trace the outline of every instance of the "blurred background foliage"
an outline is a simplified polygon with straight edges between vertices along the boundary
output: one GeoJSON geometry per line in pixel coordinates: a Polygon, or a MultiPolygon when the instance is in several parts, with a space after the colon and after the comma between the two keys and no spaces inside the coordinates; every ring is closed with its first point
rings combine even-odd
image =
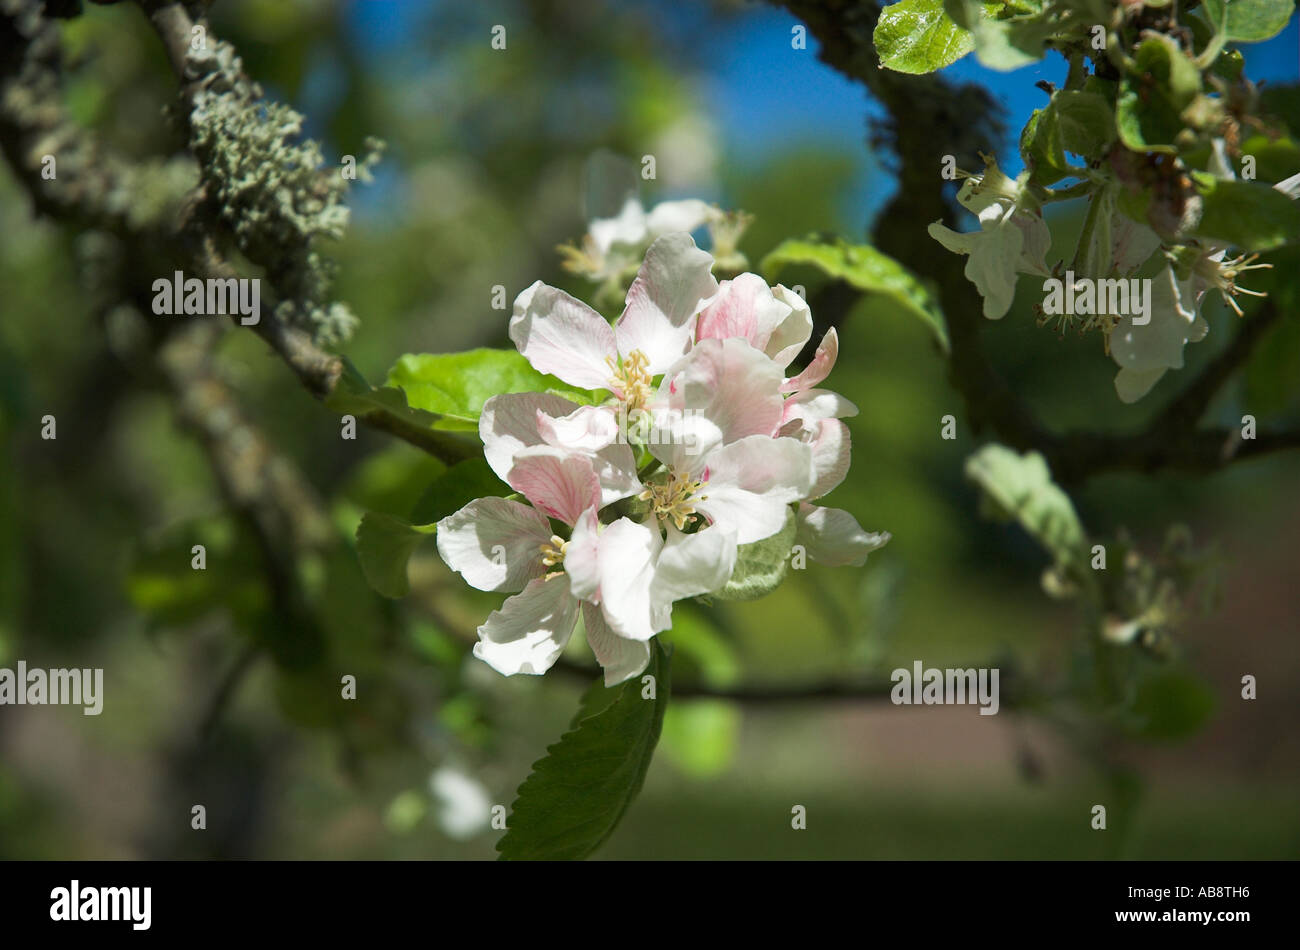
{"type": "MultiPolygon", "coordinates": [[[[490,857],[497,833],[482,827],[483,802],[509,805],[530,764],[564,730],[585,680],[562,672],[506,680],[468,655],[474,628],[499,599],[467,590],[424,543],[411,562],[412,596],[397,602],[374,595],[359,572],[352,538],[363,510],[406,516],[442,465],[378,433],[340,440],[338,418],[315,402],[251,333],[224,333],[217,371],[277,453],[301,471],[328,517],[323,540],[295,565],[309,608],[291,622],[273,609],[255,543],[227,506],[201,446],[178,422],[174,394],[120,358],[112,323],[96,322],[82,279],[94,240],[33,220],[28,199],[5,168],[0,188],[0,665],[104,667],[105,714],[55,707],[0,708],[0,857],[490,857]],[[191,544],[207,545],[207,572],[189,570],[191,544]],[[190,830],[191,805],[206,805],[208,831],[190,830]],[[357,676],[357,700],[339,701],[342,675],[357,676]],[[39,419],[57,416],[58,440],[40,440],[39,419]]],[[[374,184],[354,190],[349,235],[329,250],[340,264],[336,292],[362,319],[346,353],[369,379],[380,379],[400,354],[510,345],[490,288],[503,284],[511,297],[538,277],[585,297],[593,289],[562,270],[555,246],[585,233],[583,167],[594,150],[658,158],[642,198],[701,197],[756,215],[741,247],[755,264],[782,239],[822,231],[861,241],[894,184],[866,146],[867,97],[789,43],[792,17],[755,4],[532,0],[483,4],[219,0],[210,17],[269,93],[304,112],[332,162],[375,134],[390,144],[374,184]],[[495,23],[508,25],[506,51],[488,45],[495,23]]],[[[1073,724],[1009,711],[983,718],[971,707],[906,708],[878,700],[763,704],[681,699],[673,704],[646,788],[602,857],[1026,857],[1300,857],[1300,612],[1294,594],[1300,541],[1299,458],[1277,456],[1204,477],[1107,475],[1074,496],[1085,524],[1101,539],[1124,529],[1149,550],[1178,522],[1217,546],[1220,603],[1177,631],[1178,659],[1161,667],[1142,722],[1105,734],[1105,749],[1089,749],[1073,724]],[[1095,803],[1111,812],[1106,834],[1088,827],[1095,803]],[[1259,699],[1240,699],[1240,677],[1259,677],[1259,699]],[[808,807],[808,831],[789,830],[794,804],[808,807]]],[[[827,500],[894,538],[863,570],[810,567],[765,600],[677,610],[675,682],[713,685],[817,683],[909,667],[1002,665],[1045,683],[1080,663],[1077,614],[1039,589],[1047,557],[1019,528],[985,522],[961,463],[977,447],[928,331],[871,299],[845,317],[833,385],[858,405],[851,476],[827,500]],[[939,439],[943,414],[958,416],[958,440],[939,439]]],[[[169,155],[184,144],[162,115],[175,87],[160,47],[136,8],[93,6],[65,27],[68,108],[79,121],[129,156],[169,155]]],[[[998,367],[1051,425],[1134,430],[1230,337],[1234,316],[1208,302],[1211,333],[1143,404],[1119,404],[1099,342],[1035,328],[1024,292],[1013,312],[984,331],[998,367]]],[[[1266,286],[1283,299],[1288,315],[1212,410],[1213,421],[1299,422],[1300,333],[1295,252],[1279,252],[1266,286]]],[[[1265,54],[1295,81],[1296,22],[1281,37],[1265,54]]],[[[1016,75],[1019,86],[1065,70],[1060,58],[1016,75]]],[[[819,275],[790,268],[780,279],[818,291],[819,275]]],[[[1031,100],[1003,97],[1017,130],[1031,100]]],[[[1016,169],[1013,141],[988,144],[1016,169]]],[[[1072,248],[1071,221],[1056,236],[1072,248]]]]}

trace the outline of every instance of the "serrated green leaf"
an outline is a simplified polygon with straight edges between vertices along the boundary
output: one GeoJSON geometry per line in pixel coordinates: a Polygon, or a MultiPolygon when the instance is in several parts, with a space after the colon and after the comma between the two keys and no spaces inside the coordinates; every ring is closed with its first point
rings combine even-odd
{"type": "Polygon", "coordinates": [[[986,495],[999,509],[1017,520],[1052,556],[1058,564],[1087,573],[1087,555],[1086,536],[1070,499],[1053,481],[1044,457],[1035,451],[1022,455],[997,443],[985,446],[966,460],[965,475],[982,488],[986,495]]]}
{"type": "Polygon", "coordinates": [[[363,573],[371,587],[383,596],[396,599],[406,596],[410,590],[407,569],[409,559],[420,542],[433,531],[432,526],[413,526],[389,515],[377,512],[367,512],[356,529],[357,551],[363,573]]]}
{"type": "Polygon", "coordinates": [[[1237,247],[1245,251],[1265,251],[1300,239],[1300,203],[1267,184],[1257,181],[1223,180],[1201,173],[1192,173],[1203,200],[1203,213],[1191,236],[1237,247]]]}
{"type": "Polygon", "coordinates": [[[780,531],[768,538],[738,546],[736,564],[730,579],[720,591],[711,593],[709,597],[721,600],[744,601],[757,599],[775,590],[784,579],[789,567],[790,555],[796,532],[797,520],[792,509],[787,511],[786,523],[780,531]]]}
{"type": "Polygon", "coordinates": [[[661,732],[671,689],[669,656],[656,639],[645,674],[610,689],[597,682],[584,695],[580,721],[555,744],[548,748],[546,757],[533,764],[532,772],[520,787],[508,823],[508,831],[496,845],[502,860],[579,860],[592,854],[612,833],[641,788],[661,732]],[[642,698],[644,675],[654,677],[654,698],[642,698]]]}
{"type": "Polygon", "coordinates": [[[1133,70],[1122,78],[1116,113],[1116,122],[1120,139],[1128,148],[1139,151],[1176,152],[1174,138],[1185,128],[1181,114],[1200,92],[1200,72],[1172,38],[1160,34],[1144,40],[1135,53],[1133,70]]]}
{"type": "Polygon", "coordinates": [[[945,323],[936,298],[927,285],[896,260],[868,245],[851,245],[841,240],[826,242],[813,237],[801,240],[786,240],[762,260],[760,269],[772,279],[784,267],[790,265],[810,265],[865,292],[883,294],[891,298],[907,312],[927,324],[946,354],[949,347],[945,323]]]}
{"type": "Polygon", "coordinates": [[[1284,29],[1295,7],[1295,0],[1204,0],[1203,9],[1212,26],[1217,29],[1221,26],[1227,41],[1252,43],[1270,39],[1284,29]]]}
{"type": "Polygon", "coordinates": [[[970,52],[975,47],[970,32],[956,25],[945,11],[942,0],[901,0],[882,10],[873,34],[873,41],[882,66],[901,73],[924,74],[943,68],[970,52]]]}
{"type": "Polygon", "coordinates": [[[585,391],[569,387],[554,377],[537,372],[518,351],[480,348],[463,352],[439,354],[408,354],[401,357],[389,371],[386,385],[400,389],[411,407],[438,414],[437,428],[476,431],[483,404],[495,394],[551,391],[578,401],[589,401],[590,395],[585,391]]]}

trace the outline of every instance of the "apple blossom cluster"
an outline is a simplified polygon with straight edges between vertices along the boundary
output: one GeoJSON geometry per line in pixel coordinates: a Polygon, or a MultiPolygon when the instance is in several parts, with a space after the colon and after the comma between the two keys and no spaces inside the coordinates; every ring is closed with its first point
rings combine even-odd
{"type": "MultiPolygon", "coordinates": [[[[1119,367],[1114,383],[1119,399],[1132,404],[1147,394],[1167,370],[1182,368],[1184,345],[1204,339],[1209,327],[1199,310],[1207,290],[1216,290],[1239,317],[1236,295],[1264,296],[1237,283],[1247,272],[1272,266],[1254,263],[1255,255],[1229,257],[1225,245],[1200,240],[1164,241],[1151,227],[1130,217],[1118,206],[1122,184],[1098,174],[1090,199],[1093,204],[1073,264],[1067,272],[1080,285],[1140,276],[1149,281],[1150,295],[1143,312],[1110,312],[1102,306],[1087,314],[1079,329],[1102,331],[1106,351],[1119,367]]],[[[967,175],[956,199],[979,218],[980,230],[961,234],[936,221],[929,226],[929,234],[950,251],[968,256],[964,272],[982,297],[985,318],[1002,319],[1012,304],[1019,274],[1047,278],[1059,277],[1060,266],[1050,271],[1045,260],[1052,237],[1033,189],[1027,185],[1028,172],[1012,180],[988,157],[984,174],[967,175]]],[[[1222,139],[1214,139],[1208,172],[1220,181],[1235,179],[1222,139]]],[[[1273,186],[1293,198],[1300,196],[1300,175],[1273,186]]],[[[1062,329],[1072,321],[1072,315],[1060,318],[1062,329]]]]}
{"type": "Polygon", "coordinates": [[[811,559],[830,565],[861,565],[890,535],[867,532],[845,511],[812,504],[844,480],[850,461],[850,436],[842,419],[858,411],[845,397],[820,387],[836,363],[837,331],[828,330],[807,367],[791,377],[786,373],[813,333],[812,313],[800,295],[748,272],[719,283],[712,274],[714,260],[684,231],[663,234],[650,245],[613,326],[587,304],[538,280],[516,298],[508,333],[533,368],[595,395],[589,405],[541,392],[496,395],[484,404],[479,427],[487,463],[519,496],[478,498],[437,524],[437,547],[446,564],[479,590],[513,593],[479,628],[475,654],[503,674],[542,674],[554,664],[582,616],[588,641],[609,686],[637,675],[648,665],[651,638],[671,627],[674,602],[725,591],[747,547],[785,537],[783,556],[797,542],[811,559]]]}

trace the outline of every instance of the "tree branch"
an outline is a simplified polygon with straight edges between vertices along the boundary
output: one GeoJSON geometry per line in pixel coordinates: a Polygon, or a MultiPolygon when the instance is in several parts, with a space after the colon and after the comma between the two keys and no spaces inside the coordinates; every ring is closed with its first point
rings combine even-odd
{"type": "Polygon", "coordinates": [[[875,244],[931,282],[944,314],[950,339],[949,380],[964,402],[974,432],[990,429],[1002,443],[1021,451],[1036,450],[1045,455],[1057,480],[1070,487],[1106,472],[1175,470],[1205,474],[1237,461],[1300,447],[1300,432],[1279,431],[1242,442],[1238,430],[1196,428],[1208,405],[1280,315],[1271,299],[1247,319],[1231,342],[1148,427],[1130,436],[1078,431],[1057,434],[1049,430],[1011,388],[985,354],[980,337],[984,323],[977,294],[964,276],[962,256],[939,253],[922,225],[937,220],[953,224],[954,208],[945,198],[938,170],[941,154],[954,154],[960,163],[973,160],[976,150],[989,150],[1004,134],[998,105],[978,86],[954,84],[938,75],[911,76],[880,68],[871,38],[882,7],[873,0],[770,0],[803,20],[821,44],[819,58],[849,78],[860,81],[885,108],[887,120],[876,124],[871,144],[890,147],[898,161],[899,191],[881,215],[881,221],[903,221],[917,226],[881,228],[875,244]],[[942,129],[945,137],[936,143],[934,130],[942,129]]]}

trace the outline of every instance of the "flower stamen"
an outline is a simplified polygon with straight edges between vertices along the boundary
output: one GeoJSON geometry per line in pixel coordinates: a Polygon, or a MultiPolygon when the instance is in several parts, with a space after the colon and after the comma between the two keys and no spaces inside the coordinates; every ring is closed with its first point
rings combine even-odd
{"type": "Polygon", "coordinates": [[[606,356],[606,362],[610,369],[609,387],[613,392],[620,394],[629,411],[646,408],[653,393],[652,377],[648,371],[649,359],[641,350],[633,350],[619,365],[614,356],[606,356]]]}
{"type": "Polygon", "coordinates": [[[708,496],[698,492],[707,484],[707,480],[692,480],[687,474],[674,472],[667,482],[658,482],[650,484],[638,495],[639,500],[651,502],[654,514],[662,521],[671,519],[679,531],[684,529],[698,514],[694,504],[707,500],[708,496]]]}
{"type": "MultiPolygon", "coordinates": [[[[539,546],[541,554],[541,563],[548,568],[557,568],[561,570],[569,542],[556,535],[552,535],[549,542],[539,546]]],[[[548,577],[560,572],[558,570],[548,573],[548,577]]]]}

